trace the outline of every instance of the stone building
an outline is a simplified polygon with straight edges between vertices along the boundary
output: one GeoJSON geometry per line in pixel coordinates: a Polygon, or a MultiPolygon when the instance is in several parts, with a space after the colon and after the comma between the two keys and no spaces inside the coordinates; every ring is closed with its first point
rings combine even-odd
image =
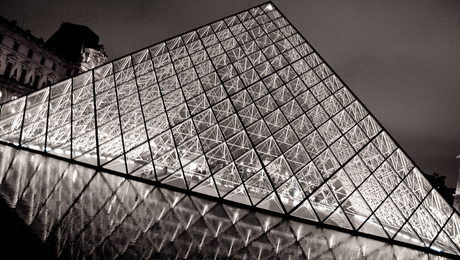
{"type": "Polygon", "coordinates": [[[10,21],[0,16],[0,103],[14,99],[54,83],[65,78],[73,76],[103,63],[107,57],[103,51],[103,47],[98,45],[99,37],[87,27],[68,23],[63,23],[58,31],[46,42],[42,38],[38,38],[32,35],[30,30],[25,30],[18,26],[16,20],[10,21]],[[75,44],[71,44],[63,39],[66,37],[75,44]],[[67,36],[75,35],[71,38],[67,36]]]}

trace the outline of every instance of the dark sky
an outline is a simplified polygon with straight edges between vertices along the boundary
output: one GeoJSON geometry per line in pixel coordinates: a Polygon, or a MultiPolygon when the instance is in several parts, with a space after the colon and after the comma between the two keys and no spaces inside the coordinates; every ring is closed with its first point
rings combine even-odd
{"type": "MultiPolygon", "coordinates": [[[[447,176],[447,186],[454,187],[457,180],[460,160],[455,158],[460,152],[460,0],[450,0],[371,1],[365,0],[329,1],[321,0],[300,1],[273,1],[276,5],[337,73],[420,168],[424,172],[429,174],[436,172],[447,176]]],[[[175,0],[90,1],[84,0],[49,1],[37,0],[15,0],[0,2],[0,14],[10,20],[17,20],[19,26],[32,30],[32,34],[47,40],[59,27],[62,21],[89,26],[100,38],[100,43],[104,44],[110,60],[117,58],[171,37],[264,2],[248,0],[235,1],[199,0],[195,1],[175,0]]]]}

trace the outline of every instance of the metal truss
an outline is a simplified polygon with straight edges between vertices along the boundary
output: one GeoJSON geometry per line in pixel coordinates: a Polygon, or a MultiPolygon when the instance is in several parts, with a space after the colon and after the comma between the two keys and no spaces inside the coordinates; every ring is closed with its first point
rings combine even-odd
{"type": "Polygon", "coordinates": [[[254,207],[343,228],[452,254],[460,254],[459,215],[442,198],[389,135],[298,32],[270,2],[165,41],[3,105],[0,112],[0,137],[2,141],[116,172],[254,207]]]}

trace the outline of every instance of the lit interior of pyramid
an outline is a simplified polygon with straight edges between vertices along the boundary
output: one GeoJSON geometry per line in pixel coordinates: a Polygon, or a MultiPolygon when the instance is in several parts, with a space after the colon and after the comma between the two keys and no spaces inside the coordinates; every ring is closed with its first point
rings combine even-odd
{"type": "Polygon", "coordinates": [[[207,195],[305,219],[456,254],[460,245],[459,226],[457,215],[374,118],[297,31],[271,4],[265,4],[155,45],[3,105],[0,112],[0,140],[5,142],[95,166],[107,170],[131,175],[207,195]]]}

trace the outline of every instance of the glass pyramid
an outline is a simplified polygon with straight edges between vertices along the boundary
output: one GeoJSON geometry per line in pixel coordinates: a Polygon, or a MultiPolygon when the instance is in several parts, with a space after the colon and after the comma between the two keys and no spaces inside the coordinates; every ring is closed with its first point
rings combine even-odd
{"type": "MultiPolygon", "coordinates": [[[[114,226],[120,225],[140,207],[139,197],[145,214],[154,214],[159,221],[167,213],[171,223],[183,221],[187,214],[159,212],[147,207],[164,203],[169,210],[180,204],[191,212],[204,212],[172,232],[168,241],[174,241],[178,231],[185,241],[189,240],[201,245],[200,254],[204,242],[209,250],[223,244],[219,241],[233,237],[227,258],[232,255],[233,242],[238,243],[238,254],[271,258],[273,253],[283,260],[279,252],[296,252],[305,258],[321,253],[334,255],[331,241],[323,243],[325,251],[311,253],[310,248],[320,248],[304,236],[325,236],[329,229],[339,231],[335,236],[342,237],[342,247],[354,240],[371,239],[435,254],[460,255],[460,217],[428,182],[421,172],[347,87],[272,3],[266,3],[139,51],[110,63],[2,105],[0,110],[1,178],[0,192],[14,209],[21,200],[27,200],[27,188],[32,179],[37,183],[36,194],[48,189],[49,182],[37,180],[26,173],[47,171],[46,167],[62,168],[61,176],[44,175],[48,179],[64,180],[66,175],[75,177],[64,186],[72,194],[64,212],[83,211],[73,219],[62,213],[46,213],[57,217],[47,230],[39,230],[44,242],[49,243],[49,234],[59,232],[63,222],[72,222],[77,230],[93,226],[98,211],[104,211],[114,226]],[[298,235],[292,225],[302,225],[319,230],[298,235]],[[250,226],[258,239],[244,242],[244,229],[250,226]],[[204,230],[216,238],[210,240],[193,237],[204,230]],[[282,231],[290,233],[283,241],[268,234],[282,231]],[[270,227],[264,225],[262,219],[276,219],[280,219],[270,227]],[[239,223],[235,208],[240,207],[245,220],[239,223]],[[271,253],[262,256],[263,243],[270,245],[271,253]],[[155,188],[156,197],[168,201],[158,202],[149,195],[155,193],[145,185],[155,188]],[[130,213],[112,212],[112,203],[130,213]],[[133,206],[123,205],[125,196],[131,196],[133,206]],[[47,159],[48,164],[35,162],[37,155],[47,159]],[[189,232],[188,227],[193,221],[196,232],[189,232]],[[100,205],[92,208],[95,197],[100,205]],[[22,173],[23,177],[7,177],[22,173]],[[203,197],[208,202],[199,204],[203,197]]],[[[68,248],[71,255],[93,255],[102,242],[98,240],[85,240],[85,232],[74,235],[85,241],[75,252],[68,248]]],[[[149,238],[155,245],[155,254],[173,254],[178,245],[164,251],[157,234],[149,238]]],[[[21,217],[32,228],[39,214],[36,210],[21,217]]],[[[185,249],[181,256],[187,258],[190,252],[185,249]]],[[[117,243],[114,237],[107,246],[117,243]]],[[[51,200],[52,194],[40,204],[51,200]]],[[[166,232],[167,226],[156,232],[166,232]]],[[[140,235],[132,231],[133,238],[140,235]]]]}

